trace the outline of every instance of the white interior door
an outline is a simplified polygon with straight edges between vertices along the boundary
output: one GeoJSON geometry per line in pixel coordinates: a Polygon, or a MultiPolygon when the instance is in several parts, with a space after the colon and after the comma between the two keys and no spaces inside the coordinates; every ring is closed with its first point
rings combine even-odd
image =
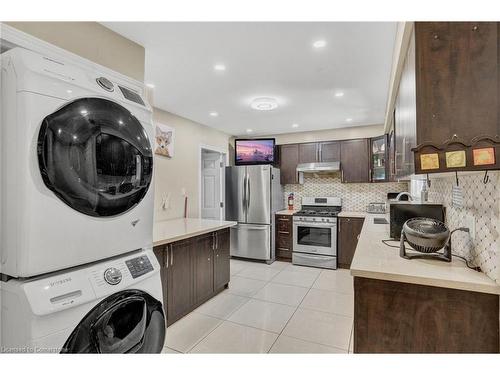
{"type": "Polygon", "coordinates": [[[223,167],[222,154],[215,152],[203,150],[201,164],[201,217],[204,219],[213,219],[218,220],[222,219],[221,215],[222,211],[221,202],[222,202],[221,195],[221,182],[223,167]]]}

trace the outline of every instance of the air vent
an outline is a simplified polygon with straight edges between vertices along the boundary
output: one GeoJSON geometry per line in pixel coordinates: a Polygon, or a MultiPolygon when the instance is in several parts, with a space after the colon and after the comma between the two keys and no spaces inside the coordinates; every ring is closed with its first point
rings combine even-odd
{"type": "Polygon", "coordinates": [[[121,91],[123,95],[126,99],[141,105],[144,106],[145,106],[145,104],[140,95],[133,91],[124,87],[120,86],[118,86],[121,91]]]}

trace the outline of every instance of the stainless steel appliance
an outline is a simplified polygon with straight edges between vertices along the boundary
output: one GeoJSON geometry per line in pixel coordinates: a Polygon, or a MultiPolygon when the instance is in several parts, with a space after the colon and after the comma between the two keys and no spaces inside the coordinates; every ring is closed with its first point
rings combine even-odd
{"type": "Polygon", "coordinates": [[[400,240],[401,233],[404,223],[411,218],[422,217],[439,220],[444,223],[445,219],[445,207],[441,204],[427,203],[423,203],[408,201],[405,202],[401,201],[394,201],[390,203],[390,237],[397,240],[400,240]]]}
{"type": "Polygon", "coordinates": [[[231,227],[230,236],[230,252],[231,256],[260,260],[270,263],[275,260],[274,235],[274,213],[284,208],[284,197],[282,188],[280,184],[280,170],[269,165],[258,165],[256,166],[241,166],[227,167],[225,176],[226,184],[226,220],[239,222],[237,226],[231,227]]]}
{"type": "Polygon", "coordinates": [[[341,209],[341,199],[330,197],[304,197],[302,200],[302,209],[293,215],[293,245],[292,264],[334,269],[337,269],[337,216],[341,209]]]}

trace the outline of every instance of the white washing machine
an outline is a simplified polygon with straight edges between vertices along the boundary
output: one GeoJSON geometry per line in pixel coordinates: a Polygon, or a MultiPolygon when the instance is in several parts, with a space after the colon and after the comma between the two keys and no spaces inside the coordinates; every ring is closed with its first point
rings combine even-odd
{"type": "Polygon", "coordinates": [[[9,353],[35,353],[39,352],[62,353],[160,353],[164,345],[165,333],[165,320],[162,305],[162,291],[160,279],[160,268],[155,256],[151,250],[143,250],[94,264],[24,281],[16,279],[1,283],[2,319],[2,337],[0,343],[0,352],[9,353]]]}
{"type": "Polygon", "coordinates": [[[84,264],[152,246],[153,216],[153,154],[151,142],[154,138],[151,108],[140,94],[119,82],[108,79],[96,71],[90,71],[23,49],[15,48],[1,54],[1,80],[2,134],[0,142],[1,156],[2,203],[1,272],[5,276],[25,278],[84,264]]]}

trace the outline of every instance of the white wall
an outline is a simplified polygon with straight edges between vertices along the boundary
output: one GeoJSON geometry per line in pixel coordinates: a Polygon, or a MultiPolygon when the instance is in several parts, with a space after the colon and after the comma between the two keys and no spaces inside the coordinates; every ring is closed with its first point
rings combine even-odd
{"type": "Polygon", "coordinates": [[[199,171],[200,145],[212,146],[227,153],[229,139],[229,135],[192,121],[155,108],[154,113],[154,120],[175,128],[174,155],[171,159],[155,155],[155,221],[164,220],[183,217],[184,209],[184,203],[183,188],[188,196],[188,217],[199,217],[199,171]],[[169,204],[165,211],[162,207],[162,200],[165,195],[169,196],[169,204]]]}
{"type": "Polygon", "coordinates": [[[384,128],[382,123],[377,125],[362,126],[313,131],[309,131],[289,133],[284,134],[270,135],[270,137],[276,138],[277,144],[284,144],[323,141],[334,140],[377,137],[384,134],[384,128]]]}

